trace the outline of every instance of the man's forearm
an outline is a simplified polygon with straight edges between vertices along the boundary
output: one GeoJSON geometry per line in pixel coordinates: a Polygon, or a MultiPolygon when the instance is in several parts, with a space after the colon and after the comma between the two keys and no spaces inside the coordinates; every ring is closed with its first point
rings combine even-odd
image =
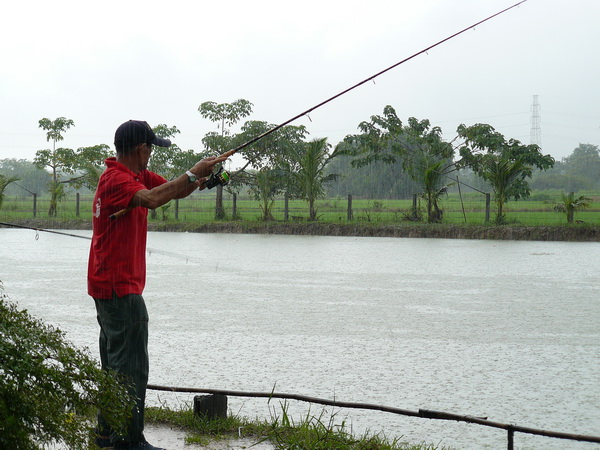
{"type": "Polygon", "coordinates": [[[129,207],[143,206],[149,209],[155,209],[163,205],[176,198],[183,198],[191,194],[199,186],[195,183],[190,183],[187,175],[184,174],[175,179],[149,190],[141,190],[136,193],[130,202],[129,207]]]}

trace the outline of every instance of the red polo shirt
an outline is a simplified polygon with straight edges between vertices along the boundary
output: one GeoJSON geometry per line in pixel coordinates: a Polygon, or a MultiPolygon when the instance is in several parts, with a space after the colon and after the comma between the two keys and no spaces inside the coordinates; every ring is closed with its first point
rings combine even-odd
{"type": "Polygon", "coordinates": [[[147,230],[147,208],[137,207],[117,219],[110,219],[109,216],[127,207],[136,192],[145,189],[151,189],[166,182],[164,178],[148,170],[144,170],[136,174],[113,158],[107,158],[106,163],[107,168],[100,177],[93,204],[93,233],[88,265],[88,294],[95,298],[111,299],[114,291],[119,297],[129,294],[142,294],[146,278],[146,262],[145,258],[147,230]]]}

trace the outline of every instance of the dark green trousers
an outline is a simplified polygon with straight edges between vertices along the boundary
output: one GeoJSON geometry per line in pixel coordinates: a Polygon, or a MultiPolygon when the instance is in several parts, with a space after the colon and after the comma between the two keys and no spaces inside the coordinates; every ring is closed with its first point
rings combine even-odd
{"type": "Polygon", "coordinates": [[[123,375],[125,380],[131,385],[130,391],[135,397],[137,401],[125,436],[118,436],[109,428],[101,414],[97,417],[100,435],[110,435],[113,442],[121,440],[133,442],[141,440],[144,426],[144,407],[149,368],[148,347],[148,313],[143,297],[134,293],[120,298],[114,293],[112,299],[94,299],[97,312],[97,317],[100,328],[99,348],[102,368],[114,370],[123,375]]]}

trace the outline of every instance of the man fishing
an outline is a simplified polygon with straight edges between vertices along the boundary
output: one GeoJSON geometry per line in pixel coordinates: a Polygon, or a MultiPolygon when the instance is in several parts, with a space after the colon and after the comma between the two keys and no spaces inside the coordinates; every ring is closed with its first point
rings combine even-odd
{"type": "Polygon", "coordinates": [[[170,181],[146,169],[154,146],[169,147],[172,143],[168,140],[157,137],[147,122],[130,120],[117,127],[114,143],[117,156],[106,159],[106,169],[99,180],[93,203],[93,233],[88,265],[88,294],[94,298],[100,330],[99,348],[102,368],[116,370],[132,387],[129,392],[136,397],[136,403],[125,435],[117,435],[108,425],[99,412],[98,419],[98,436],[95,442],[101,447],[113,447],[117,449],[158,449],[146,441],[143,433],[144,425],[144,406],[149,367],[148,348],[148,313],[142,296],[146,278],[146,263],[145,259],[148,209],[155,209],[174,199],[186,197],[196,189],[204,187],[204,183],[217,165],[227,159],[226,155],[204,158],[184,174],[170,181]]]}

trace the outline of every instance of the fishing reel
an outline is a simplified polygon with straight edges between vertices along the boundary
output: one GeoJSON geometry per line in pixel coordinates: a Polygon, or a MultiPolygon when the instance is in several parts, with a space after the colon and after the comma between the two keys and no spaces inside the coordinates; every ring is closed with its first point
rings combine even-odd
{"type": "Polygon", "coordinates": [[[211,173],[208,179],[204,184],[205,188],[210,189],[218,185],[223,186],[227,185],[230,181],[230,177],[228,173],[224,170],[222,166],[221,166],[218,171],[211,173]]]}

